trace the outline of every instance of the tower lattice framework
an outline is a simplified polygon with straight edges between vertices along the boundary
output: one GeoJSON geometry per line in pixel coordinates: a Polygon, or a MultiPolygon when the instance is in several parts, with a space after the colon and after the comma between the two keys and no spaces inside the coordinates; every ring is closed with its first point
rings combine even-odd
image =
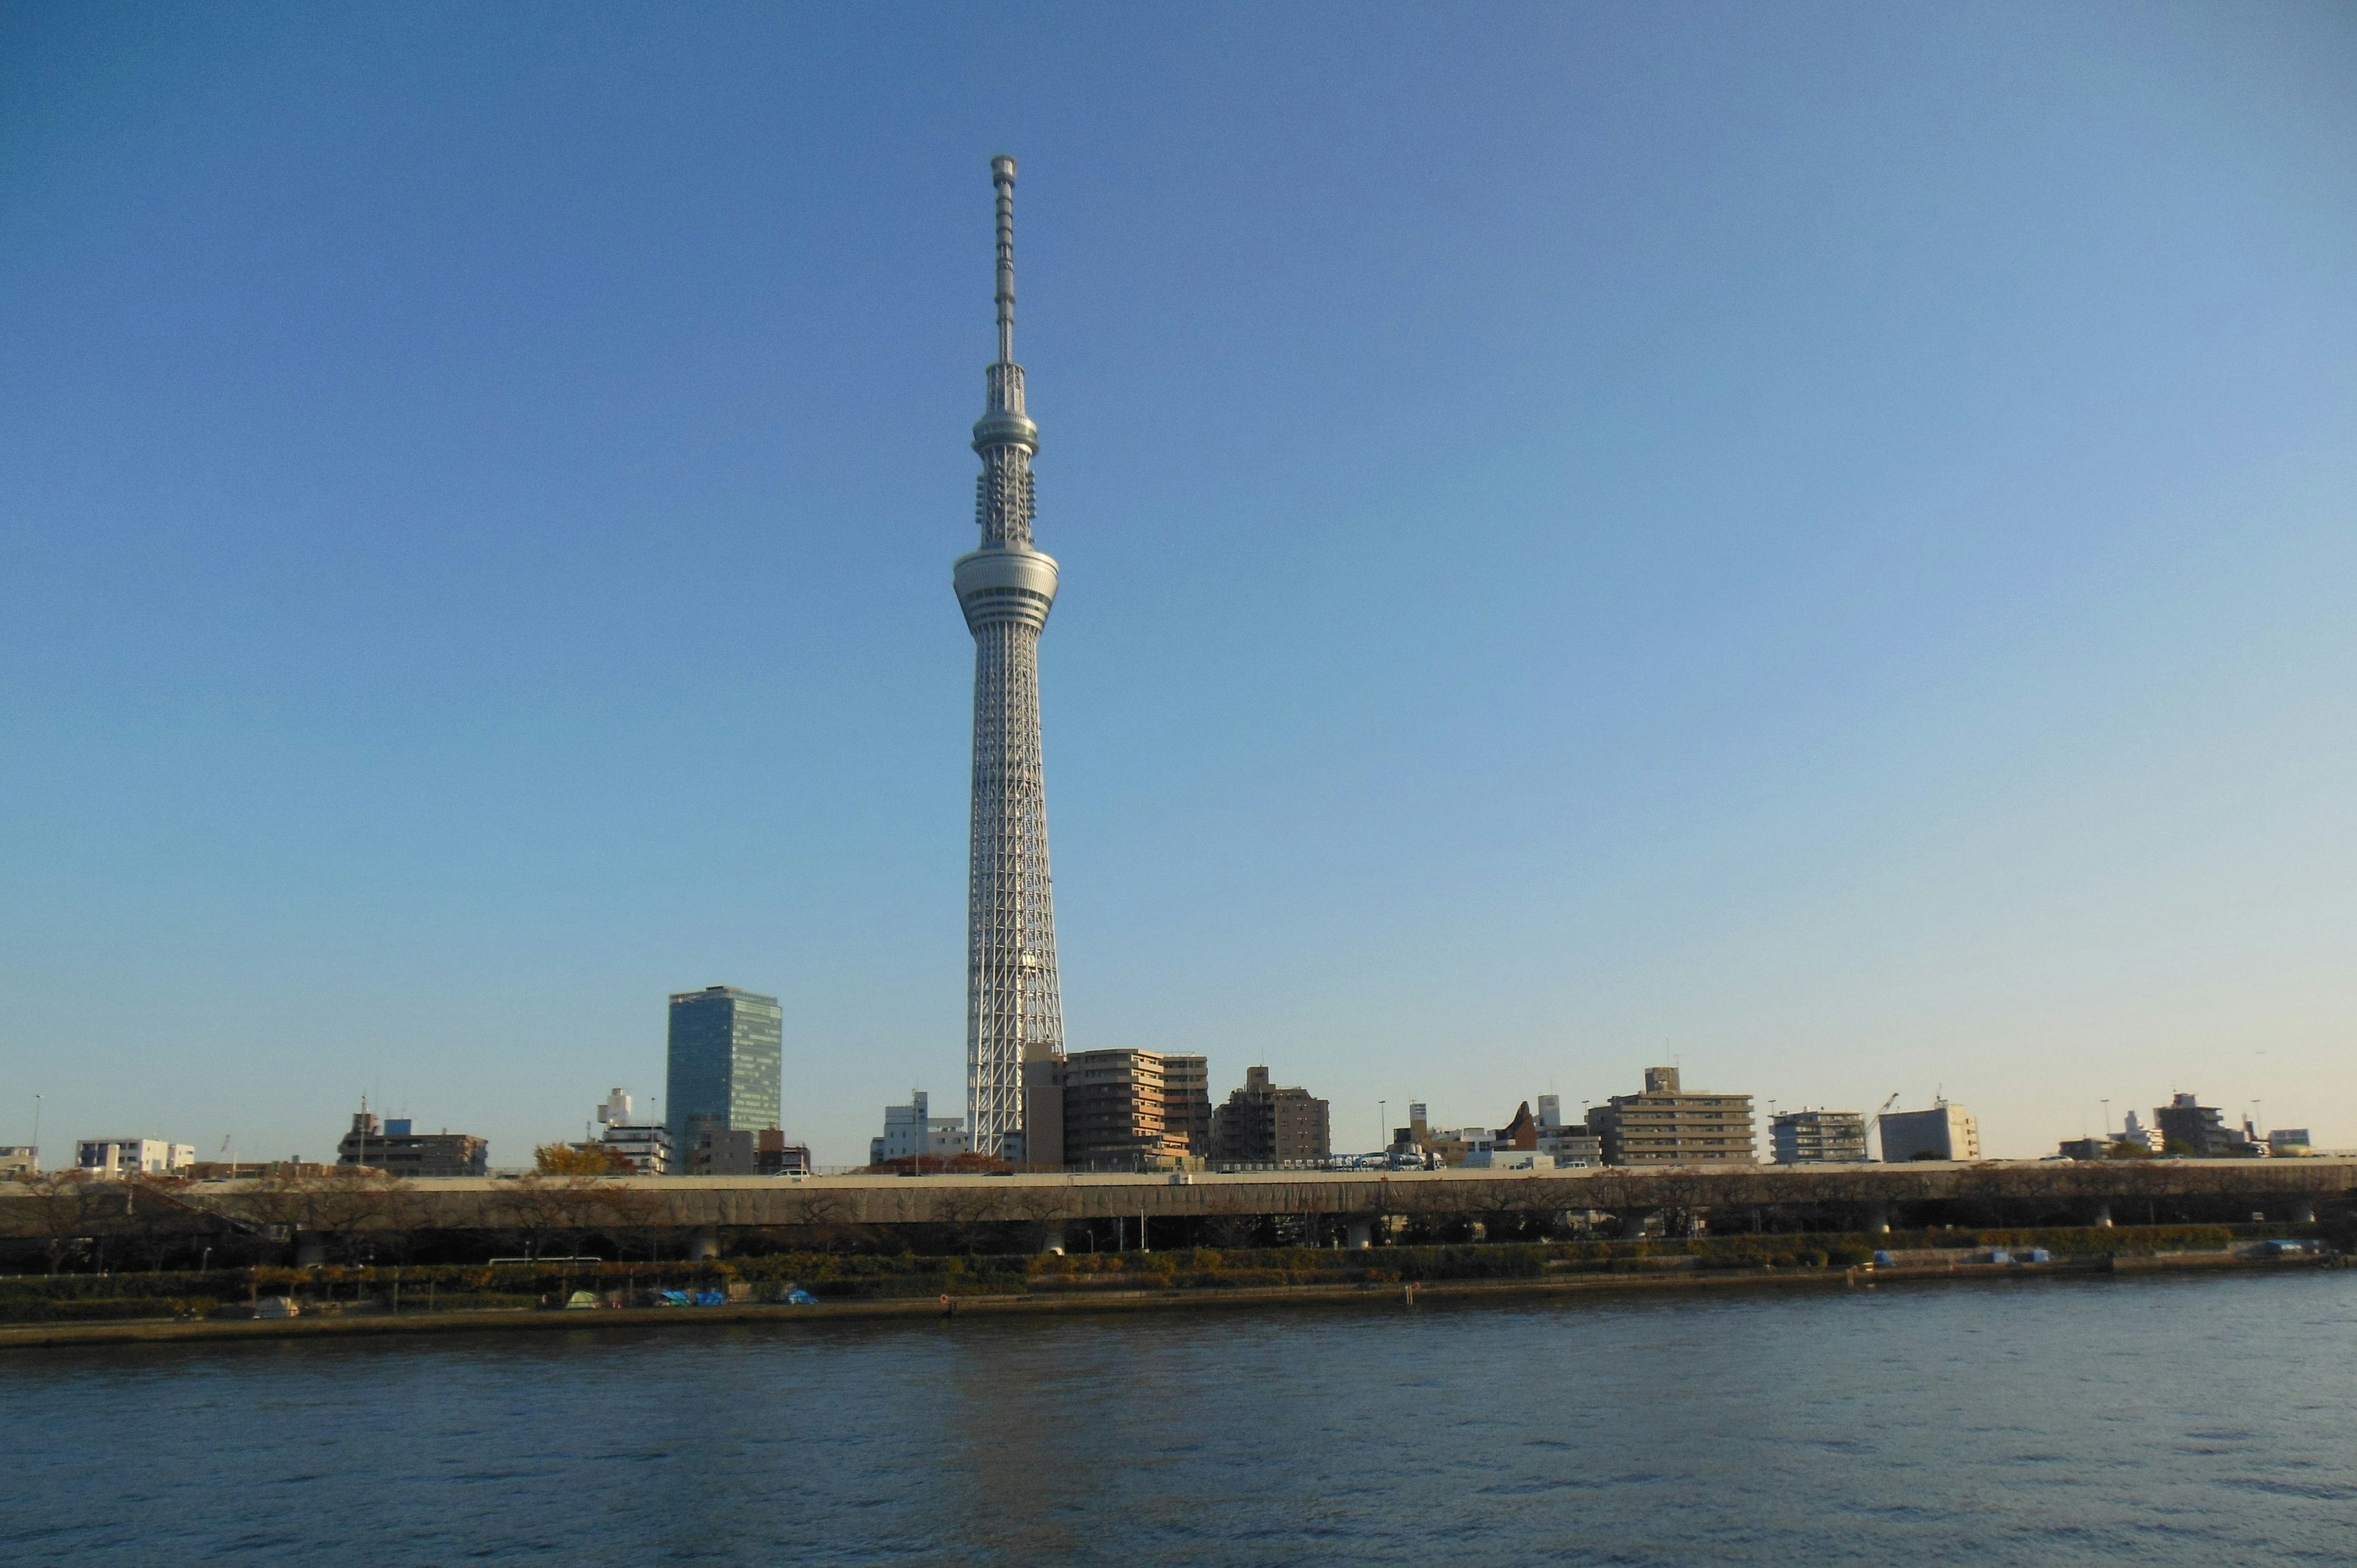
{"type": "Polygon", "coordinates": [[[1013,196],[1017,162],[1002,156],[991,163],[996,194],[998,360],[986,370],[986,410],[974,430],[973,446],[981,460],[976,510],[981,546],[954,564],[955,590],[976,645],[969,889],[968,1119],[976,1153],[1004,1156],[1017,1152],[1023,1129],[1022,1065],[1028,1048],[1062,1052],[1063,1037],[1047,828],[1037,650],[1058,586],[1058,563],[1031,546],[1038,430],[1025,412],[1024,371],[1014,360],[1013,196]]]}

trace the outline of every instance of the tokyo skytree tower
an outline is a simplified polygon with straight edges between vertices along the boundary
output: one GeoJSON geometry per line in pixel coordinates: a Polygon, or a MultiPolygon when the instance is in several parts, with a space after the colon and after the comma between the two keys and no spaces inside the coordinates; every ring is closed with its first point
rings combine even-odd
{"type": "Polygon", "coordinates": [[[955,561],[954,588],[976,644],[969,900],[968,1119],[975,1153],[1015,1155],[1023,1130],[1022,1065],[1027,1047],[1061,1052],[1063,1040],[1046,818],[1037,650],[1059,585],[1058,563],[1031,546],[1038,429],[1025,413],[1024,371],[1014,360],[1013,194],[1017,160],[1002,155],[990,164],[996,192],[996,310],[999,358],[986,369],[987,409],[974,428],[973,446],[982,462],[975,501],[981,547],[955,561]]]}

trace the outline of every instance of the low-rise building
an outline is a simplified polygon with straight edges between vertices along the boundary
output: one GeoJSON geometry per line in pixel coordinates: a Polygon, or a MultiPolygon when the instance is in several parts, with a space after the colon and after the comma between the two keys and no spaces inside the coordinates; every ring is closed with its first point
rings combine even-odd
{"type": "Polygon", "coordinates": [[[1781,1165],[1867,1162],[1868,1158],[1865,1121],[1859,1112],[1802,1110],[1777,1113],[1771,1119],[1771,1144],[1773,1163],[1781,1165]]]}
{"type": "Polygon", "coordinates": [[[764,1176],[808,1176],[815,1173],[809,1145],[787,1142],[781,1130],[769,1129],[758,1133],[755,1158],[756,1173],[764,1176]]]}
{"type": "Polygon", "coordinates": [[[329,1175],[337,1167],[321,1163],[305,1161],[297,1157],[284,1160],[198,1161],[182,1173],[194,1180],[202,1181],[305,1178],[315,1178],[329,1175]]]}
{"type": "Polygon", "coordinates": [[[339,1144],[338,1167],[380,1169],[398,1178],[480,1176],[488,1174],[488,1141],[479,1136],[443,1131],[433,1133],[417,1133],[410,1118],[382,1119],[366,1110],[353,1115],[351,1127],[339,1144]]]}
{"type": "Polygon", "coordinates": [[[1463,1162],[1465,1168],[1501,1171],[1550,1171],[1557,1168],[1554,1156],[1534,1150],[1494,1145],[1469,1154],[1463,1162]]]}
{"type": "Polygon", "coordinates": [[[38,1150],[35,1145],[0,1145],[0,1179],[21,1179],[39,1176],[38,1150]]]}
{"type": "Polygon", "coordinates": [[[1476,1154],[1485,1155],[1497,1147],[1496,1130],[1485,1127],[1431,1130],[1423,1143],[1426,1151],[1446,1167],[1466,1166],[1476,1154]]]}
{"type": "Polygon", "coordinates": [[[599,1141],[608,1153],[628,1162],[633,1174],[653,1176],[666,1175],[672,1165],[670,1128],[663,1122],[636,1117],[632,1098],[623,1087],[616,1086],[596,1113],[596,1120],[603,1128],[599,1141]]]}
{"type": "Polygon", "coordinates": [[[902,1160],[952,1158],[969,1150],[971,1143],[963,1118],[934,1118],[930,1115],[929,1093],[912,1088],[910,1103],[886,1107],[883,1133],[869,1141],[869,1165],[877,1166],[902,1160]]]}
{"type": "Polygon", "coordinates": [[[696,1144],[689,1153],[685,1174],[695,1176],[807,1176],[814,1169],[808,1145],[788,1142],[781,1129],[775,1128],[753,1130],[727,1129],[705,1122],[698,1126],[696,1144]]]}
{"type": "Polygon", "coordinates": [[[1942,1100],[1925,1111],[1881,1113],[1877,1120],[1884,1163],[1909,1163],[1920,1161],[1973,1161],[1982,1157],[1975,1119],[1968,1112],[1942,1100]]]}
{"type": "Polygon", "coordinates": [[[1331,1155],[1329,1104],[1297,1087],[1273,1085],[1266,1067],[1249,1067],[1244,1084],[1213,1112],[1211,1137],[1216,1160],[1229,1164],[1268,1164],[1326,1159],[1331,1155]]]}
{"type": "Polygon", "coordinates": [[[195,1147],[152,1138],[80,1140],[77,1144],[77,1167],[103,1180],[135,1175],[160,1176],[186,1176],[197,1162],[195,1147]]]}
{"type": "Polygon", "coordinates": [[[1427,1106],[1423,1101],[1412,1101],[1409,1106],[1409,1124],[1394,1128],[1389,1153],[1395,1160],[1424,1155],[1435,1134],[1428,1124],[1427,1106]]]}
{"type": "Polygon", "coordinates": [[[1556,1168],[1593,1167],[1603,1164],[1601,1138],[1582,1124],[1566,1124],[1562,1120],[1559,1095],[1548,1094],[1538,1096],[1534,1144],[1536,1151],[1549,1156],[1556,1168]]]}
{"type": "Polygon", "coordinates": [[[1639,1093],[1611,1097],[1605,1105],[1589,1108],[1586,1117],[1588,1130],[1598,1137],[1605,1164],[1622,1165],[1718,1165],[1756,1164],[1756,1147],[1750,1096],[1684,1090],[1677,1067],[1655,1067],[1645,1070],[1643,1090],[1639,1093]]]}

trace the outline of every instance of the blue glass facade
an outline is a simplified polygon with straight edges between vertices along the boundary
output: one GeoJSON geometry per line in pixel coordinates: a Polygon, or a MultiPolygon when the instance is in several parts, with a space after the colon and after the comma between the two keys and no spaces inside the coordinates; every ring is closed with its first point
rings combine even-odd
{"type": "Polygon", "coordinates": [[[776,998],[723,986],[671,995],[665,1111],[674,1150],[693,1149],[698,1130],[759,1131],[781,1125],[781,1009],[776,998]]]}

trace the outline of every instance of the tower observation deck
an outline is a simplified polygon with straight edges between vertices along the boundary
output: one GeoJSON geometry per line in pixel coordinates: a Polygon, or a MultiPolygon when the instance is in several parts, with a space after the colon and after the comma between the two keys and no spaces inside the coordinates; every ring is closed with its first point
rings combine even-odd
{"type": "Polygon", "coordinates": [[[953,564],[953,586],[976,645],[969,876],[968,1117],[975,1153],[1010,1157],[1019,1153],[1023,1124],[1022,1065],[1027,1050],[1061,1052],[1063,1044],[1046,816],[1037,649],[1059,586],[1058,563],[1033,547],[1035,425],[1026,413],[1024,371],[1014,360],[1013,198],[1017,160],[1001,155],[990,163],[996,194],[996,361],[986,368],[986,411],[974,427],[972,446],[982,461],[975,499],[980,546],[953,564]]]}

